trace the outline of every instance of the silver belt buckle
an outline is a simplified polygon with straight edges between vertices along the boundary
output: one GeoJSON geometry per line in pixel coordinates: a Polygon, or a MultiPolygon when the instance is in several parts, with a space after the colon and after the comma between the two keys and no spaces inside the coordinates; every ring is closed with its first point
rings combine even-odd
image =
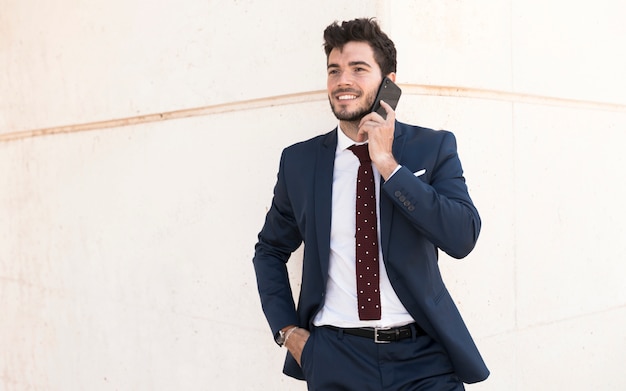
{"type": "Polygon", "coordinates": [[[378,339],[379,335],[378,332],[381,330],[387,330],[391,329],[389,327],[379,328],[380,327],[375,327],[374,330],[374,342],[378,344],[386,344],[392,342],[390,341],[382,341],[378,339]]]}

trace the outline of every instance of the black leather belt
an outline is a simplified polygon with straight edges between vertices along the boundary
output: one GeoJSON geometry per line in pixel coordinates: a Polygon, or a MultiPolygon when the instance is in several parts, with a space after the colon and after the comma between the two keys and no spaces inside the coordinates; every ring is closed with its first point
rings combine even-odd
{"type": "Polygon", "coordinates": [[[343,328],[327,325],[322,327],[347,334],[371,339],[376,343],[388,343],[398,341],[412,337],[413,335],[418,336],[427,334],[423,330],[417,323],[416,323],[394,328],[343,328]]]}

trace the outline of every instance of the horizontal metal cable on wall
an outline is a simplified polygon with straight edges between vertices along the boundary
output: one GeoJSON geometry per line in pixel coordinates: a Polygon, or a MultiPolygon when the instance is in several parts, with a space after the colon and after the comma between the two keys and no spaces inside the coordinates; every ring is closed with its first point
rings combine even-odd
{"type": "MultiPolygon", "coordinates": [[[[314,91],[254,99],[172,111],[100,121],[14,132],[0,134],[0,142],[8,142],[27,138],[105,129],[162,121],[248,110],[318,101],[327,99],[326,90],[314,91]]],[[[596,110],[620,112],[626,112],[626,105],[591,101],[568,99],[528,94],[462,87],[407,84],[400,84],[404,94],[417,95],[455,97],[501,101],[539,105],[558,106],[590,110],[596,110]]]]}

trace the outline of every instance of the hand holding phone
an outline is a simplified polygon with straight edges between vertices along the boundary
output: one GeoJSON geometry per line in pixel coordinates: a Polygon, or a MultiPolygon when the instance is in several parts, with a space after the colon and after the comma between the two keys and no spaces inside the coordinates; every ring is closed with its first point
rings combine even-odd
{"type": "Polygon", "coordinates": [[[379,88],[371,110],[371,112],[375,112],[382,116],[385,120],[387,116],[387,112],[380,104],[381,99],[391,106],[394,111],[396,108],[402,92],[400,88],[390,79],[387,77],[385,77],[382,82],[379,88]]]}

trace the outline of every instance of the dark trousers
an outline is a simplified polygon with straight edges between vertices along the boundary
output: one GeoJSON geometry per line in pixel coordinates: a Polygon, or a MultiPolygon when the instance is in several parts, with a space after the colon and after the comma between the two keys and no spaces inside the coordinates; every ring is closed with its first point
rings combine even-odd
{"type": "Polygon", "coordinates": [[[463,384],[453,372],[447,354],[438,343],[426,335],[416,336],[387,344],[378,344],[371,340],[363,337],[350,335],[323,327],[313,329],[302,354],[301,362],[309,390],[322,391],[442,391],[457,391],[464,390],[463,384]]]}

